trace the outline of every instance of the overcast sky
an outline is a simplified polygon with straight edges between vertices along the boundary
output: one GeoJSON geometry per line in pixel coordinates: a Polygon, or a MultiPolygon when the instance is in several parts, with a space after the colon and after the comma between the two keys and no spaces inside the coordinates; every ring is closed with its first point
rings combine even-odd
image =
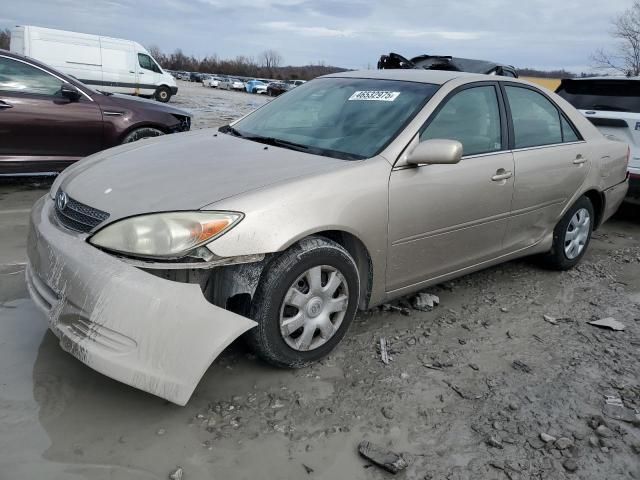
{"type": "Polygon", "coordinates": [[[633,0],[306,0],[20,0],[4,1],[0,13],[0,27],[10,27],[17,24],[56,28],[136,40],[146,46],[156,45],[168,53],[179,47],[186,53],[201,56],[215,53],[222,57],[241,55],[255,56],[268,47],[281,53],[285,64],[305,64],[323,61],[327,64],[351,68],[374,68],[380,54],[394,51],[409,57],[424,53],[459,56],[499,61],[520,67],[561,68],[577,71],[590,70],[589,54],[598,48],[615,45],[610,36],[610,19],[630,6],[633,0]]]}

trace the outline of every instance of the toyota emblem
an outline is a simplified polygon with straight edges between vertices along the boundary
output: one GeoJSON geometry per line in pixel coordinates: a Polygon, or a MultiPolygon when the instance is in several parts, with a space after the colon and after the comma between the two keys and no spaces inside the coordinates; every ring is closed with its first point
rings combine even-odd
{"type": "Polygon", "coordinates": [[[68,201],[68,197],[66,193],[62,191],[59,191],[56,197],[56,205],[58,210],[60,211],[64,210],[67,205],[68,201]]]}

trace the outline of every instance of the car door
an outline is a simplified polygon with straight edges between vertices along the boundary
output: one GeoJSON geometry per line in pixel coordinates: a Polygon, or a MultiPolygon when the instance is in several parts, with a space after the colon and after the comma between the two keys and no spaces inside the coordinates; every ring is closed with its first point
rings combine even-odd
{"type": "Polygon", "coordinates": [[[514,181],[513,155],[508,149],[506,113],[497,82],[480,82],[466,85],[454,91],[445,99],[419,132],[419,141],[436,138],[458,140],[463,144],[463,157],[460,163],[452,165],[425,165],[417,167],[400,166],[393,169],[389,184],[389,235],[387,277],[387,288],[390,292],[436,278],[482,262],[500,255],[511,207],[514,181]]]}
{"type": "Polygon", "coordinates": [[[156,89],[156,85],[160,82],[157,77],[161,77],[161,71],[159,67],[149,55],[138,52],[137,54],[138,60],[139,90],[138,94],[145,95],[153,95],[156,89]]]}
{"type": "Polygon", "coordinates": [[[70,162],[102,149],[102,114],[98,105],[88,96],[82,95],[77,101],[71,101],[60,94],[61,85],[66,83],[63,79],[25,61],[0,55],[0,139],[0,161],[14,163],[24,161],[41,162],[58,165],[70,162]]]}
{"type": "Polygon", "coordinates": [[[515,251],[534,245],[553,229],[562,211],[585,180],[590,167],[589,150],[575,127],[550,98],[534,87],[519,84],[503,83],[512,134],[515,169],[517,173],[514,189],[513,209],[505,241],[506,249],[515,251]]]}

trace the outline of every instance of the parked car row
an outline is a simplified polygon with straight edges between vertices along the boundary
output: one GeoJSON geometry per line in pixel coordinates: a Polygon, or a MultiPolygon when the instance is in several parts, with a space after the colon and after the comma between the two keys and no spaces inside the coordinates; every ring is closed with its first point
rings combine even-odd
{"type": "Polygon", "coordinates": [[[272,81],[264,79],[253,79],[245,81],[232,77],[228,77],[209,75],[204,75],[202,82],[203,86],[208,87],[239,91],[244,90],[248,93],[257,94],[266,94],[270,96],[276,96],[304,83],[304,80],[278,81],[272,81]]]}
{"type": "Polygon", "coordinates": [[[297,80],[277,81],[265,79],[255,79],[245,80],[230,76],[220,75],[206,74],[194,72],[169,72],[177,79],[193,82],[200,82],[204,87],[215,88],[226,90],[244,91],[255,94],[266,94],[270,96],[277,96],[295,87],[303,84],[306,80],[297,80]]]}

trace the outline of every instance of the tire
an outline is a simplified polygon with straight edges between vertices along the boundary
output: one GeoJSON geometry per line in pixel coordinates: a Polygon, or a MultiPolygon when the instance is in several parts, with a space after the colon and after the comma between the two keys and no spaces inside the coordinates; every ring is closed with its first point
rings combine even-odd
{"type": "Polygon", "coordinates": [[[122,144],[130,143],[139,140],[146,138],[150,138],[159,136],[164,135],[164,132],[156,128],[150,127],[141,127],[130,132],[123,138],[122,144]]]}
{"type": "Polygon", "coordinates": [[[171,92],[169,88],[165,86],[161,86],[156,89],[156,91],[154,95],[155,99],[160,102],[165,103],[169,102],[169,101],[171,97],[171,92]]]}
{"type": "Polygon", "coordinates": [[[272,261],[263,272],[251,305],[251,317],[259,324],[247,333],[248,343],[257,355],[270,364],[284,368],[302,368],[322,358],[332,351],[345,334],[355,316],[359,300],[360,282],[357,268],[353,259],[343,247],[333,241],[320,237],[308,237],[295,244],[272,261]],[[291,329],[298,328],[286,333],[281,328],[282,321],[289,324],[291,329]],[[299,304],[302,308],[293,307],[293,303],[299,304]],[[326,329],[323,335],[321,328],[326,329]]]}
{"type": "Polygon", "coordinates": [[[250,93],[255,94],[257,93],[257,89],[255,88],[251,90],[253,91],[250,93]]]}
{"type": "Polygon", "coordinates": [[[559,270],[567,270],[573,267],[580,262],[586,251],[590,241],[595,215],[593,206],[590,200],[586,197],[582,196],[576,202],[565,214],[554,229],[552,249],[545,255],[541,258],[543,265],[550,269],[559,270]]]}

